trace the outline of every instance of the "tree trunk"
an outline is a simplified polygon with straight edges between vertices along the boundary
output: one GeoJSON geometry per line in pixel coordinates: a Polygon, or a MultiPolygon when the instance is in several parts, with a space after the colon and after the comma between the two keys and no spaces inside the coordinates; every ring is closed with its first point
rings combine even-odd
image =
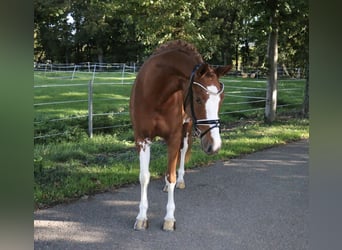
{"type": "Polygon", "coordinates": [[[309,117],[309,75],[307,71],[307,73],[305,88],[304,99],[303,103],[302,114],[304,117],[309,117]]]}
{"type": "Polygon", "coordinates": [[[287,77],[291,77],[289,73],[285,64],[283,62],[282,67],[283,71],[287,77]]]}
{"type": "Polygon", "coordinates": [[[98,61],[101,65],[103,62],[103,49],[100,47],[99,46],[97,50],[98,56],[98,61]]]}
{"type": "Polygon", "coordinates": [[[269,35],[268,48],[267,56],[268,56],[269,71],[269,75],[267,85],[266,101],[265,112],[265,123],[271,123],[275,120],[276,116],[277,98],[277,75],[278,53],[278,27],[275,18],[275,14],[276,10],[274,9],[273,15],[270,18],[270,23],[272,28],[269,35]]]}
{"type": "Polygon", "coordinates": [[[238,55],[239,57],[238,50],[238,44],[236,44],[235,49],[235,70],[236,72],[235,73],[239,72],[238,71],[239,65],[239,61],[238,58],[239,60],[238,55]]]}
{"type": "Polygon", "coordinates": [[[232,57],[231,52],[230,54],[228,50],[227,50],[223,52],[223,65],[228,65],[232,64],[232,57]]]}

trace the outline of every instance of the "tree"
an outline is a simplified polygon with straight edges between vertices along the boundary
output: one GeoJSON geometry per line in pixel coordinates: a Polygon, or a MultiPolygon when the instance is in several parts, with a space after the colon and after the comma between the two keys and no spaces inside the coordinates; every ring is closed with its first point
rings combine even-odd
{"type": "Polygon", "coordinates": [[[269,74],[268,78],[266,95],[265,118],[265,122],[269,123],[273,122],[276,116],[277,98],[277,84],[278,86],[277,77],[278,51],[278,43],[279,21],[279,6],[277,0],[268,0],[266,3],[269,13],[269,21],[270,27],[268,45],[267,55],[269,70],[269,74]]]}
{"type": "Polygon", "coordinates": [[[280,29],[281,35],[279,42],[279,60],[282,66],[286,65],[290,68],[301,68],[303,74],[305,74],[309,61],[309,27],[308,8],[308,4],[307,0],[299,0],[295,1],[287,1],[285,5],[281,14],[283,19],[281,23],[280,29]]]}
{"type": "Polygon", "coordinates": [[[151,1],[149,0],[133,0],[128,2],[122,7],[126,9],[127,13],[131,13],[132,19],[135,24],[137,39],[140,42],[145,46],[145,54],[148,55],[158,45],[170,40],[177,39],[183,39],[196,44],[196,45],[200,45],[199,40],[203,41],[204,44],[208,44],[205,38],[198,25],[198,20],[206,11],[205,1],[203,0],[198,1],[192,0],[187,1],[183,0],[166,1],[160,0],[151,1]]]}
{"type": "Polygon", "coordinates": [[[287,0],[283,1],[275,0],[263,0],[259,1],[249,1],[250,12],[255,18],[255,22],[250,25],[254,27],[253,35],[256,42],[257,52],[261,58],[266,50],[265,64],[268,71],[267,89],[265,111],[265,121],[269,123],[273,122],[276,117],[277,97],[277,89],[278,69],[279,59],[283,65],[287,64],[290,60],[292,65],[304,67],[308,60],[308,5],[307,0],[287,0]],[[267,50],[265,47],[267,43],[267,50]]]}
{"type": "Polygon", "coordinates": [[[240,39],[242,36],[243,31],[242,26],[242,20],[244,17],[244,9],[246,1],[231,0],[223,1],[217,0],[219,1],[211,1],[207,4],[208,14],[201,17],[200,25],[204,31],[211,40],[215,40],[213,48],[212,56],[210,62],[218,64],[232,64],[234,58],[235,60],[236,68],[238,65],[238,54],[239,46],[241,42],[240,39]]]}
{"type": "MultiPolygon", "coordinates": [[[[308,72],[307,72],[306,82],[305,84],[304,99],[302,109],[302,114],[304,117],[308,117],[309,113],[309,76],[308,72]]],[[[308,67],[307,65],[307,71],[308,71],[308,67]]]]}
{"type": "Polygon", "coordinates": [[[104,56],[107,47],[110,43],[110,35],[112,31],[109,22],[112,17],[115,2],[105,1],[92,0],[88,1],[75,1],[71,2],[70,10],[70,14],[73,18],[75,22],[74,25],[75,31],[74,38],[76,49],[77,61],[85,60],[90,61],[98,61],[99,63],[103,63],[104,56]],[[82,51],[86,51],[86,59],[83,55],[82,51]]]}
{"type": "Polygon", "coordinates": [[[67,22],[67,6],[64,1],[50,0],[42,1],[44,0],[34,0],[34,53],[36,61],[40,61],[44,59],[48,59],[53,60],[53,59],[60,60],[65,54],[69,47],[70,41],[69,33],[70,27],[67,22]]]}
{"type": "Polygon", "coordinates": [[[78,0],[70,1],[48,0],[34,0],[35,46],[34,54],[36,60],[50,59],[56,62],[80,62],[89,61],[108,62],[119,61],[123,62],[136,61],[142,61],[155,47],[164,42],[173,39],[183,39],[194,43],[205,59],[214,64],[231,64],[234,60],[236,68],[242,55],[246,65],[268,66],[266,54],[272,26],[277,24],[278,34],[278,45],[279,62],[283,65],[294,67],[304,67],[307,56],[308,13],[307,0],[288,0],[282,1],[260,0],[256,1],[246,0],[176,0],[172,1],[154,0],[130,0],[126,1],[114,0],[78,0]],[[277,7],[275,13],[277,21],[271,25],[270,20],[272,4],[277,7]],[[250,42],[256,43],[254,47],[249,47],[250,42]],[[253,55],[257,57],[257,62],[253,60],[253,55]],[[72,16],[73,22],[67,20],[72,16]]]}

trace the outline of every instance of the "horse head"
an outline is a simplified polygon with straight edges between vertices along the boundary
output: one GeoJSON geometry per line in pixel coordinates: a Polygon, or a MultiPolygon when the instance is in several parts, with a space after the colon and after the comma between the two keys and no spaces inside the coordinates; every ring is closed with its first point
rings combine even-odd
{"type": "Polygon", "coordinates": [[[196,66],[191,77],[189,90],[188,93],[190,103],[187,110],[191,113],[192,121],[194,126],[195,134],[200,137],[202,150],[208,154],[213,154],[218,152],[221,147],[220,127],[219,110],[224,98],[224,85],[219,80],[219,78],[227,73],[231,69],[231,65],[223,67],[214,68],[205,63],[196,66]]]}

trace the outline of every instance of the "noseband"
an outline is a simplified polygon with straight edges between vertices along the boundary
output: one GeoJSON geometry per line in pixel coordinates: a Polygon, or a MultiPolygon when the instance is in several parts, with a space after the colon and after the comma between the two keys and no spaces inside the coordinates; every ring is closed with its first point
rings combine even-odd
{"type": "Polygon", "coordinates": [[[220,119],[197,119],[196,116],[194,109],[193,94],[193,85],[196,85],[202,88],[209,95],[220,95],[224,90],[224,86],[220,81],[221,89],[218,93],[213,92],[209,90],[204,86],[200,83],[194,81],[194,77],[196,72],[201,65],[202,64],[199,64],[194,67],[190,79],[189,89],[186,97],[184,103],[184,109],[189,98],[190,104],[191,116],[193,123],[195,137],[196,136],[201,138],[212,129],[215,128],[219,128],[220,130],[220,119]],[[203,132],[198,128],[198,125],[209,125],[208,129],[203,132]]]}

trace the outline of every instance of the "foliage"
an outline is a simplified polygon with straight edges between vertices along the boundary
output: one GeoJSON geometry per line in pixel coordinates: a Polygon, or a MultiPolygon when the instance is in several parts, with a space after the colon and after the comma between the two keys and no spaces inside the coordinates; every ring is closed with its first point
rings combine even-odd
{"type": "Polygon", "coordinates": [[[283,1],[265,0],[263,1],[250,1],[248,12],[253,19],[248,28],[249,39],[256,44],[256,50],[255,52],[259,58],[257,63],[260,65],[266,63],[266,55],[268,43],[268,36],[272,30],[277,29],[279,36],[279,61],[281,65],[285,65],[292,68],[299,67],[306,68],[308,61],[308,54],[309,42],[308,44],[309,32],[308,0],[291,0],[283,1]],[[270,22],[271,12],[274,11],[274,19],[272,23],[270,22]]]}
{"type": "MultiPolygon", "coordinates": [[[[219,0],[182,0],[166,1],[158,0],[100,1],[96,0],[80,1],[34,0],[34,59],[38,61],[69,62],[101,61],[142,62],[157,45],[171,39],[184,39],[195,44],[206,60],[214,64],[230,64],[233,60],[237,66],[242,59],[243,66],[257,65],[264,66],[267,47],[267,36],[270,29],[268,17],[268,4],[274,1],[229,0],[225,1],[219,0]],[[255,47],[249,45],[255,43],[255,47]]],[[[278,2],[280,60],[289,67],[301,67],[307,63],[308,55],[308,0],[287,0],[278,2]]]]}

